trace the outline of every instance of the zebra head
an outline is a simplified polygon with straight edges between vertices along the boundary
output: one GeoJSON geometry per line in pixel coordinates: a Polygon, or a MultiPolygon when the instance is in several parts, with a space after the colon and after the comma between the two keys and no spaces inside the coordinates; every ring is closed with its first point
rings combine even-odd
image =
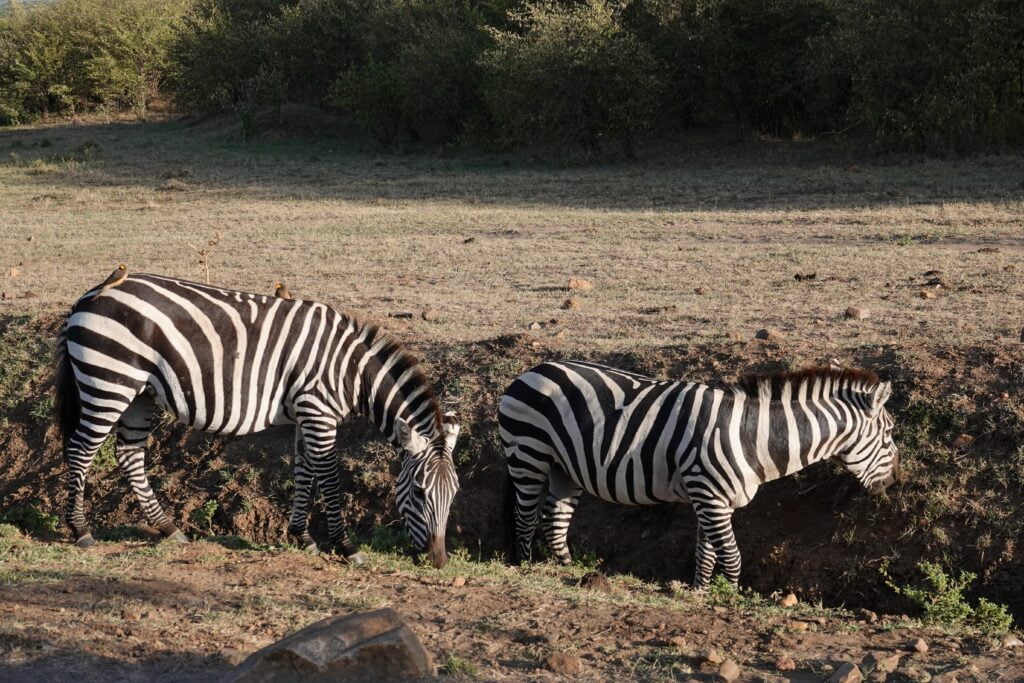
{"type": "Polygon", "coordinates": [[[862,410],[858,411],[861,424],[853,443],[837,455],[846,467],[872,494],[881,494],[897,480],[899,474],[897,449],[892,437],[894,422],[884,405],[892,393],[891,382],[881,382],[864,395],[866,400],[862,410]]]}
{"type": "Polygon", "coordinates": [[[432,565],[440,570],[446,563],[445,532],[450,508],[459,485],[452,456],[459,431],[459,425],[453,412],[444,415],[442,433],[433,439],[424,437],[401,418],[396,420],[397,441],[405,453],[398,479],[396,495],[398,507],[417,552],[427,553],[432,565]]]}

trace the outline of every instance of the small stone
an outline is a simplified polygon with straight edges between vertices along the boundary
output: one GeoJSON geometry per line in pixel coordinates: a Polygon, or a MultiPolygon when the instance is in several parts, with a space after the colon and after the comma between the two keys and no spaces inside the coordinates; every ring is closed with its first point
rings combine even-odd
{"type": "Polygon", "coordinates": [[[731,659],[728,659],[723,662],[719,668],[718,673],[719,678],[726,683],[732,683],[740,678],[741,670],[735,660],[731,659]]]}
{"type": "Polygon", "coordinates": [[[842,662],[834,672],[828,679],[828,683],[857,683],[863,680],[860,670],[857,665],[851,662],[842,662]]]}
{"type": "Polygon", "coordinates": [[[551,671],[556,674],[567,676],[579,675],[583,669],[582,660],[576,656],[563,653],[554,653],[546,658],[545,663],[546,667],[551,671]]]}
{"type": "Polygon", "coordinates": [[[919,297],[923,299],[935,299],[937,295],[935,292],[927,290],[921,290],[919,293],[919,297]]]}
{"type": "Polygon", "coordinates": [[[677,635],[670,637],[667,641],[669,645],[677,648],[681,650],[685,649],[687,646],[687,641],[683,636],[677,635]]]}
{"type": "Polygon", "coordinates": [[[859,608],[855,613],[859,618],[871,624],[878,622],[878,617],[876,613],[870,610],[859,608]]]}
{"type": "Polygon", "coordinates": [[[567,298],[561,306],[561,310],[574,310],[580,308],[580,303],[577,299],[573,298],[567,298]]]}
{"type": "Polygon", "coordinates": [[[552,339],[560,340],[564,340],[566,337],[566,332],[564,328],[555,332],[550,335],[552,339]]]}
{"type": "Polygon", "coordinates": [[[777,601],[777,603],[780,607],[787,608],[797,605],[799,601],[796,595],[792,593],[788,593],[777,601]]]}
{"type": "Polygon", "coordinates": [[[138,621],[141,617],[140,613],[136,610],[130,608],[126,608],[122,610],[122,619],[129,621],[138,621]]]}
{"type": "Polygon", "coordinates": [[[166,191],[180,192],[188,190],[188,186],[184,181],[174,178],[166,181],[159,189],[166,191]]]}
{"type": "Polygon", "coordinates": [[[4,291],[0,293],[0,300],[10,300],[16,298],[13,292],[4,291]]]}
{"type": "Polygon", "coordinates": [[[33,235],[32,235],[27,238],[27,241],[32,242],[35,240],[35,236],[33,235]]]}
{"type": "Polygon", "coordinates": [[[464,244],[468,244],[472,243],[477,239],[474,237],[468,237],[461,242],[464,244]]]}
{"type": "Polygon", "coordinates": [[[922,638],[916,638],[908,642],[906,649],[919,653],[926,653],[929,649],[927,642],[922,638]]]}
{"type": "Polygon", "coordinates": [[[694,293],[697,295],[702,295],[700,296],[706,295],[708,291],[706,287],[698,287],[694,289],[694,293]]]}
{"type": "Polygon", "coordinates": [[[712,664],[723,664],[726,660],[725,656],[717,649],[712,648],[705,651],[700,655],[700,661],[712,664]]]}
{"type": "Polygon", "coordinates": [[[755,338],[758,339],[773,342],[779,342],[785,339],[785,337],[781,331],[769,328],[764,328],[756,331],[755,338]]]}
{"type": "Polygon", "coordinates": [[[16,268],[13,267],[9,269],[8,275],[13,278],[17,277],[20,275],[20,271],[16,268]]]}
{"type": "Polygon", "coordinates": [[[451,582],[451,586],[456,588],[460,588],[466,586],[467,580],[465,576],[458,575],[453,578],[451,582]]]}
{"type": "Polygon", "coordinates": [[[598,572],[590,572],[581,577],[579,583],[579,587],[600,592],[608,593],[612,593],[612,586],[605,576],[598,572]]]}
{"type": "Polygon", "coordinates": [[[399,319],[410,319],[414,318],[414,313],[407,311],[401,311],[397,312],[389,313],[389,317],[399,319]]]}
{"type": "Polygon", "coordinates": [[[916,683],[929,683],[932,677],[927,671],[913,667],[909,667],[901,670],[902,675],[905,680],[913,681],[916,683]]]}
{"type": "Polygon", "coordinates": [[[539,330],[543,327],[542,323],[534,321],[535,322],[531,322],[528,326],[528,329],[534,331],[539,330]]]}
{"type": "Polygon", "coordinates": [[[423,320],[428,321],[434,321],[438,319],[439,315],[435,308],[427,307],[422,311],[421,316],[423,320]]]}
{"type": "Polygon", "coordinates": [[[894,654],[887,654],[883,652],[871,652],[864,658],[862,663],[865,668],[874,671],[880,671],[887,674],[895,671],[899,666],[901,657],[898,653],[894,654]]]}
{"type": "Polygon", "coordinates": [[[792,621],[789,625],[791,630],[799,632],[806,632],[809,628],[809,623],[802,621],[792,621]]]}
{"type": "Polygon", "coordinates": [[[31,299],[38,298],[38,294],[31,290],[26,290],[23,295],[23,298],[27,299],[31,299]]]}
{"type": "Polygon", "coordinates": [[[726,337],[731,340],[738,341],[744,341],[745,337],[741,332],[735,330],[731,330],[726,333],[726,337]]]}
{"type": "Polygon", "coordinates": [[[1014,635],[1010,634],[1010,635],[1005,636],[1002,642],[1002,647],[1006,649],[1016,649],[1024,647],[1024,642],[1021,641],[1021,639],[1014,635]]]}
{"type": "Polygon", "coordinates": [[[962,433],[957,436],[953,443],[954,446],[958,448],[964,448],[970,446],[974,442],[975,438],[967,433],[962,433]]]}
{"type": "Polygon", "coordinates": [[[774,664],[777,671],[792,671],[796,669],[796,663],[790,656],[784,655],[777,659],[774,664]]]}
{"type": "Polygon", "coordinates": [[[574,277],[570,277],[568,281],[568,290],[589,291],[595,288],[594,287],[593,283],[586,279],[574,277]]]}
{"type": "Polygon", "coordinates": [[[870,311],[868,308],[859,306],[849,306],[845,312],[845,316],[847,319],[862,320],[867,319],[870,315],[870,311]]]}
{"type": "Polygon", "coordinates": [[[932,676],[931,683],[959,683],[956,673],[951,671],[932,676]]]}

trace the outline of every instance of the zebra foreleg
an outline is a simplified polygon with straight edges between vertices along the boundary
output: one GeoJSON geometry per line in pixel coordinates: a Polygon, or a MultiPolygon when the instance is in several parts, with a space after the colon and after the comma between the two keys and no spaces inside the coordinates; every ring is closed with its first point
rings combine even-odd
{"type": "Polygon", "coordinates": [[[304,444],[305,462],[313,472],[319,487],[323,493],[328,521],[328,532],[332,552],[339,552],[351,563],[357,565],[365,564],[366,558],[351,540],[342,522],[339,469],[335,452],[337,420],[318,419],[300,423],[304,444]]]}
{"type": "Polygon", "coordinates": [[[700,588],[705,587],[710,582],[716,562],[716,553],[702,526],[698,523],[698,535],[696,549],[696,564],[694,586],[700,588]]]}
{"type": "Polygon", "coordinates": [[[315,553],[319,551],[317,545],[308,530],[308,518],[309,502],[313,473],[306,460],[303,444],[304,444],[300,429],[296,426],[295,435],[295,449],[293,471],[293,504],[289,523],[288,532],[306,551],[315,553]]]}
{"type": "Polygon", "coordinates": [[[551,550],[561,565],[570,565],[572,560],[567,541],[568,531],[572,517],[583,490],[565,473],[556,467],[551,470],[549,478],[549,486],[541,520],[544,535],[551,550]]]}
{"type": "Polygon", "coordinates": [[[151,430],[153,417],[156,407],[155,401],[148,393],[142,393],[131,403],[118,422],[116,448],[116,456],[119,467],[127,479],[141,507],[148,524],[160,531],[162,535],[181,543],[188,543],[189,539],[183,534],[166,514],[153,491],[145,471],[145,449],[148,436],[151,430]]]}
{"type": "Polygon", "coordinates": [[[734,585],[738,583],[741,567],[741,558],[731,523],[734,510],[730,507],[695,504],[699,525],[697,553],[697,569],[695,581],[695,588],[705,588],[710,581],[715,562],[706,560],[708,553],[706,549],[709,545],[727,580],[734,585]]]}

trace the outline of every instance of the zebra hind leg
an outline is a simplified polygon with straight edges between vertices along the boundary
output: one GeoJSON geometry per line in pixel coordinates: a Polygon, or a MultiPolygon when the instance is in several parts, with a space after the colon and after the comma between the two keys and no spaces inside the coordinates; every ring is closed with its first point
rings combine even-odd
{"type": "Polygon", "coordinates": [[[567,541],[568,531],[572,517],[582,492],[582,488],[560,469],[556,467],[550,471],[549,486],[541,520],[542,531],[549,547],[560,564],[569,565],[572,560],[567,541]]]}
{"type": "Polygon", "coordinates": [[[507,448],[509,476],[513,499],[513,516],[519,561],[532,561],[532,543],[539,523],[541,502],[548,489],[549,465],[540,461],[526,461],[520,457],[518,447],[507,448]],[[543,465],[543,469],[539,469],[537,465],[543,465]]]}
{"type": "MultiPolygon", "coordinates": [[[[134,397],[104,392],[102,396],[95,396],[80,390],[77,383],[58,391],[75,392],[85,410],[79,410],[69,420],[64,451],[66,467],[67,504],[64,521],[70,527],[77,547],[86,548],[96,545],[85,515],[84,497],[87,472],[97,452],[134,397]]],[[[75,399],[63,398],[65,402],[75,399]]]]}
{"type": "Polygon", "coordinates": [[[721,566],[726,579],[734,585],[738,584],[741,568],[741,558],[731,522],[734,509],[723,506],[711,506],[704,504],[695,504],[699,523],[697,555],[697,574],[694,587],[701,588],[706,587],[710,581],[715,562],[706,560],[712,550],[714,558],[721,566]]]}
{"type": "Polygon", "coordinates": [[[295,435],[295,440],[293,474],[293,504],[287,533],[306,551],[315,554],[319,553],[319,549],[308,529],[308,517],[309,503],[313,477],[313,473],[306,460],[306,456],[304,452],[304,443],[300,429],[296,426],[295,435]]]}
{"type": "Polygon", "coordinates": [[[148,524],[154,527],[165,537],[180,543],[188,543],[189,539],[178,528],[166,514],[153,491],[145,471],[145,449],[147,440],[151,430],[157,404],[148,392],[143,392],[133,400],[118,422],[117,430],[116,453],[117,462],[122,472],[127,479],[141,507],[148,524]]]}

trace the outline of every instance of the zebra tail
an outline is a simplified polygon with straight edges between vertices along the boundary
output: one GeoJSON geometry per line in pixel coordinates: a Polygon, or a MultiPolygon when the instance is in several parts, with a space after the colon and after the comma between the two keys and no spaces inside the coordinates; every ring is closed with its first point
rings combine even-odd
{"type": "Polygon", "coordinates": [[[70,356],[68,352],[67,331],[68,323],[66,319],[58,335],[54,357],[54,410],[62,444],[66,448],[68,441],[78,425],[81,415],[81,404],[70,356]]]}
{"type": "Polygon", "coordinates": [[[507,473],[504,487],[503,518],[505,537],[505,550],[506,562],[511,565],[517,565],[522,560],[519,556],[516,531],[515,506],[516,491],[511,473],[507,473]]]}

